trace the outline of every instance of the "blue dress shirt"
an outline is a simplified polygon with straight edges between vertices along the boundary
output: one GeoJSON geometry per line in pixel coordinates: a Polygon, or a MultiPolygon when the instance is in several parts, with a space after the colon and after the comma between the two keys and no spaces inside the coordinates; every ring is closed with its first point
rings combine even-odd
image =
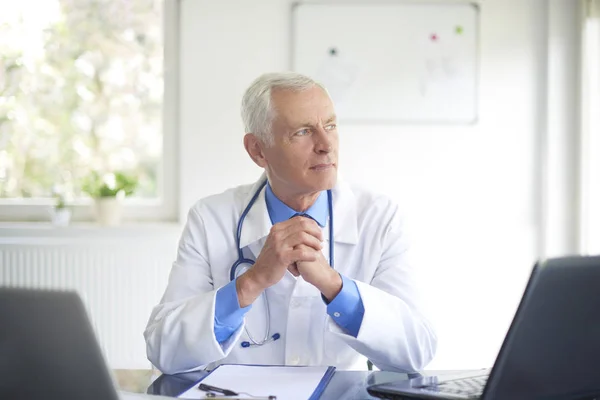
{"type": "MultiPolygon", "coordinates": [[[[364,315],[364,306],[358,289],[354,281],[340,274],[342,281],[342,289],[334,299],[327,304],[327,312],[339,326],[352,336],[357,337],[364,315]]],[[[215,310],[215,335],[219,343],[225,342],[242,323],[244,315],[250,310],[251,305],[243,308],[239,307],[239,300],[237,296],[236,281],[234,280],[217,291],[215,310]]],[[[320,227],[325,227],[329,214],[327,195],[326,191],[321,192],[314,204],[305,213],[299,213],[287,206],[275,196],[269,184],[267,184],[265,195],[266,205],[272,225],[289,219],[297,215],[303,215],[316,221],[320,227]]],[[[323,301],[327,302],[324,296],[323,301]]]]}

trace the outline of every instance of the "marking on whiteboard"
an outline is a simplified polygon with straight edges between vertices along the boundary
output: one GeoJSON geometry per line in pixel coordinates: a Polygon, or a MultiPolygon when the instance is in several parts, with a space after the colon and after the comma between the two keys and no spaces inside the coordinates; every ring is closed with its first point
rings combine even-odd
{"type": "Polygon", "coordinates": [[[438,57],[424,59],[424,67],[420,75],[419,82],[419,91],[422,97],[427,97],[431,92],[432,88],[446,85],[460,77],[460,72],[455,59],[452,56],[442,55],[438,57]]]}
{"type": "Polygon", "coordinates": [[[343,104],[349,95],[358,78],[359,70],[358,64],[351,60],[347,60],[345,56],[340,56],[339,48],[332,46],[327,50],[328,56],[323,59],[319,64],[315,76],[317,80],[324,84],[336,106],[343,104]]]}
{"type": "Polygon", "coordinates": [[[464,28],[462,26],[458,25],[457,25],[455,29],[455,33],[459,35],[462,35],[464,31],[464,28]]]}
{"type": "Polygon", "coordinates": [[[436,33],[432,33],[430,37],[431,41],[436,42],[437,42],[439,38],[437,34],[436,33]]]}

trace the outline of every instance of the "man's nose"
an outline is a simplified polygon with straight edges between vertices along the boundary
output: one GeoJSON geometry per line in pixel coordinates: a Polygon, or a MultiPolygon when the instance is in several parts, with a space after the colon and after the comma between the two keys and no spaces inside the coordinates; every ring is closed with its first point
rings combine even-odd
{"type": "Polygon", "coordinates": [[[326,131],[323,127],[316,128],[317,134],[313,136],[315,139],[315,151],[318,153],[327,153],[331,152],[333,148],[332,145],[332,138],[330,132],[326,131]]]}

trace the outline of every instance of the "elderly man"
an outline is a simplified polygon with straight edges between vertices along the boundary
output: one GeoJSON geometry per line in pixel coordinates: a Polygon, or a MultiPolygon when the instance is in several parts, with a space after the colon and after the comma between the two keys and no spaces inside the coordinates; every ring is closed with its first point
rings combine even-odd
{"type": "Polygon", "coordinates": [[[213,367],[221,363],[296,365],[331,365],[344,369],[364,369],[366,358],[382,370],[411,371],[421,369],[434,357],[437,339],[431,326],[421,313],[412,268],[406,261],[407,244],[397,206],[385,197],[355,188],[337,179],[338,157],[338,133],[334,106],[325,89],[310,78],[296,73],[272,73],[258,77],[246,91],[242,103],[242,116],[246,132],[244,146],[251,159],[265,171],[257,183],[237,187],[200,200],[191,208],[164,296],[152,312],[145,333],[148,359],[166,374],[213,367]]]}

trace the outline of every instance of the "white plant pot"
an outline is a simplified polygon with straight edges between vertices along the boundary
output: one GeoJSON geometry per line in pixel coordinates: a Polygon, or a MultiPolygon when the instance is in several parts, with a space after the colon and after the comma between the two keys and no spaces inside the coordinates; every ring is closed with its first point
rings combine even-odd
{"type": "Polygon", "coordinates": [[[54,226],[64,227],[69,225],[71,217],[71,209],[62,208],[60,209],[52,208],[50,213],[51,217],[51,221],[54,226]]]}
{"type": "Polygon", "coordinates": [[[118,197],[104,197],[100,198],[95,198],[95,206],[96,218],[99,224],[106,226],[115,226],[120,224],[122,215],[122,199],[118,197]]]}

